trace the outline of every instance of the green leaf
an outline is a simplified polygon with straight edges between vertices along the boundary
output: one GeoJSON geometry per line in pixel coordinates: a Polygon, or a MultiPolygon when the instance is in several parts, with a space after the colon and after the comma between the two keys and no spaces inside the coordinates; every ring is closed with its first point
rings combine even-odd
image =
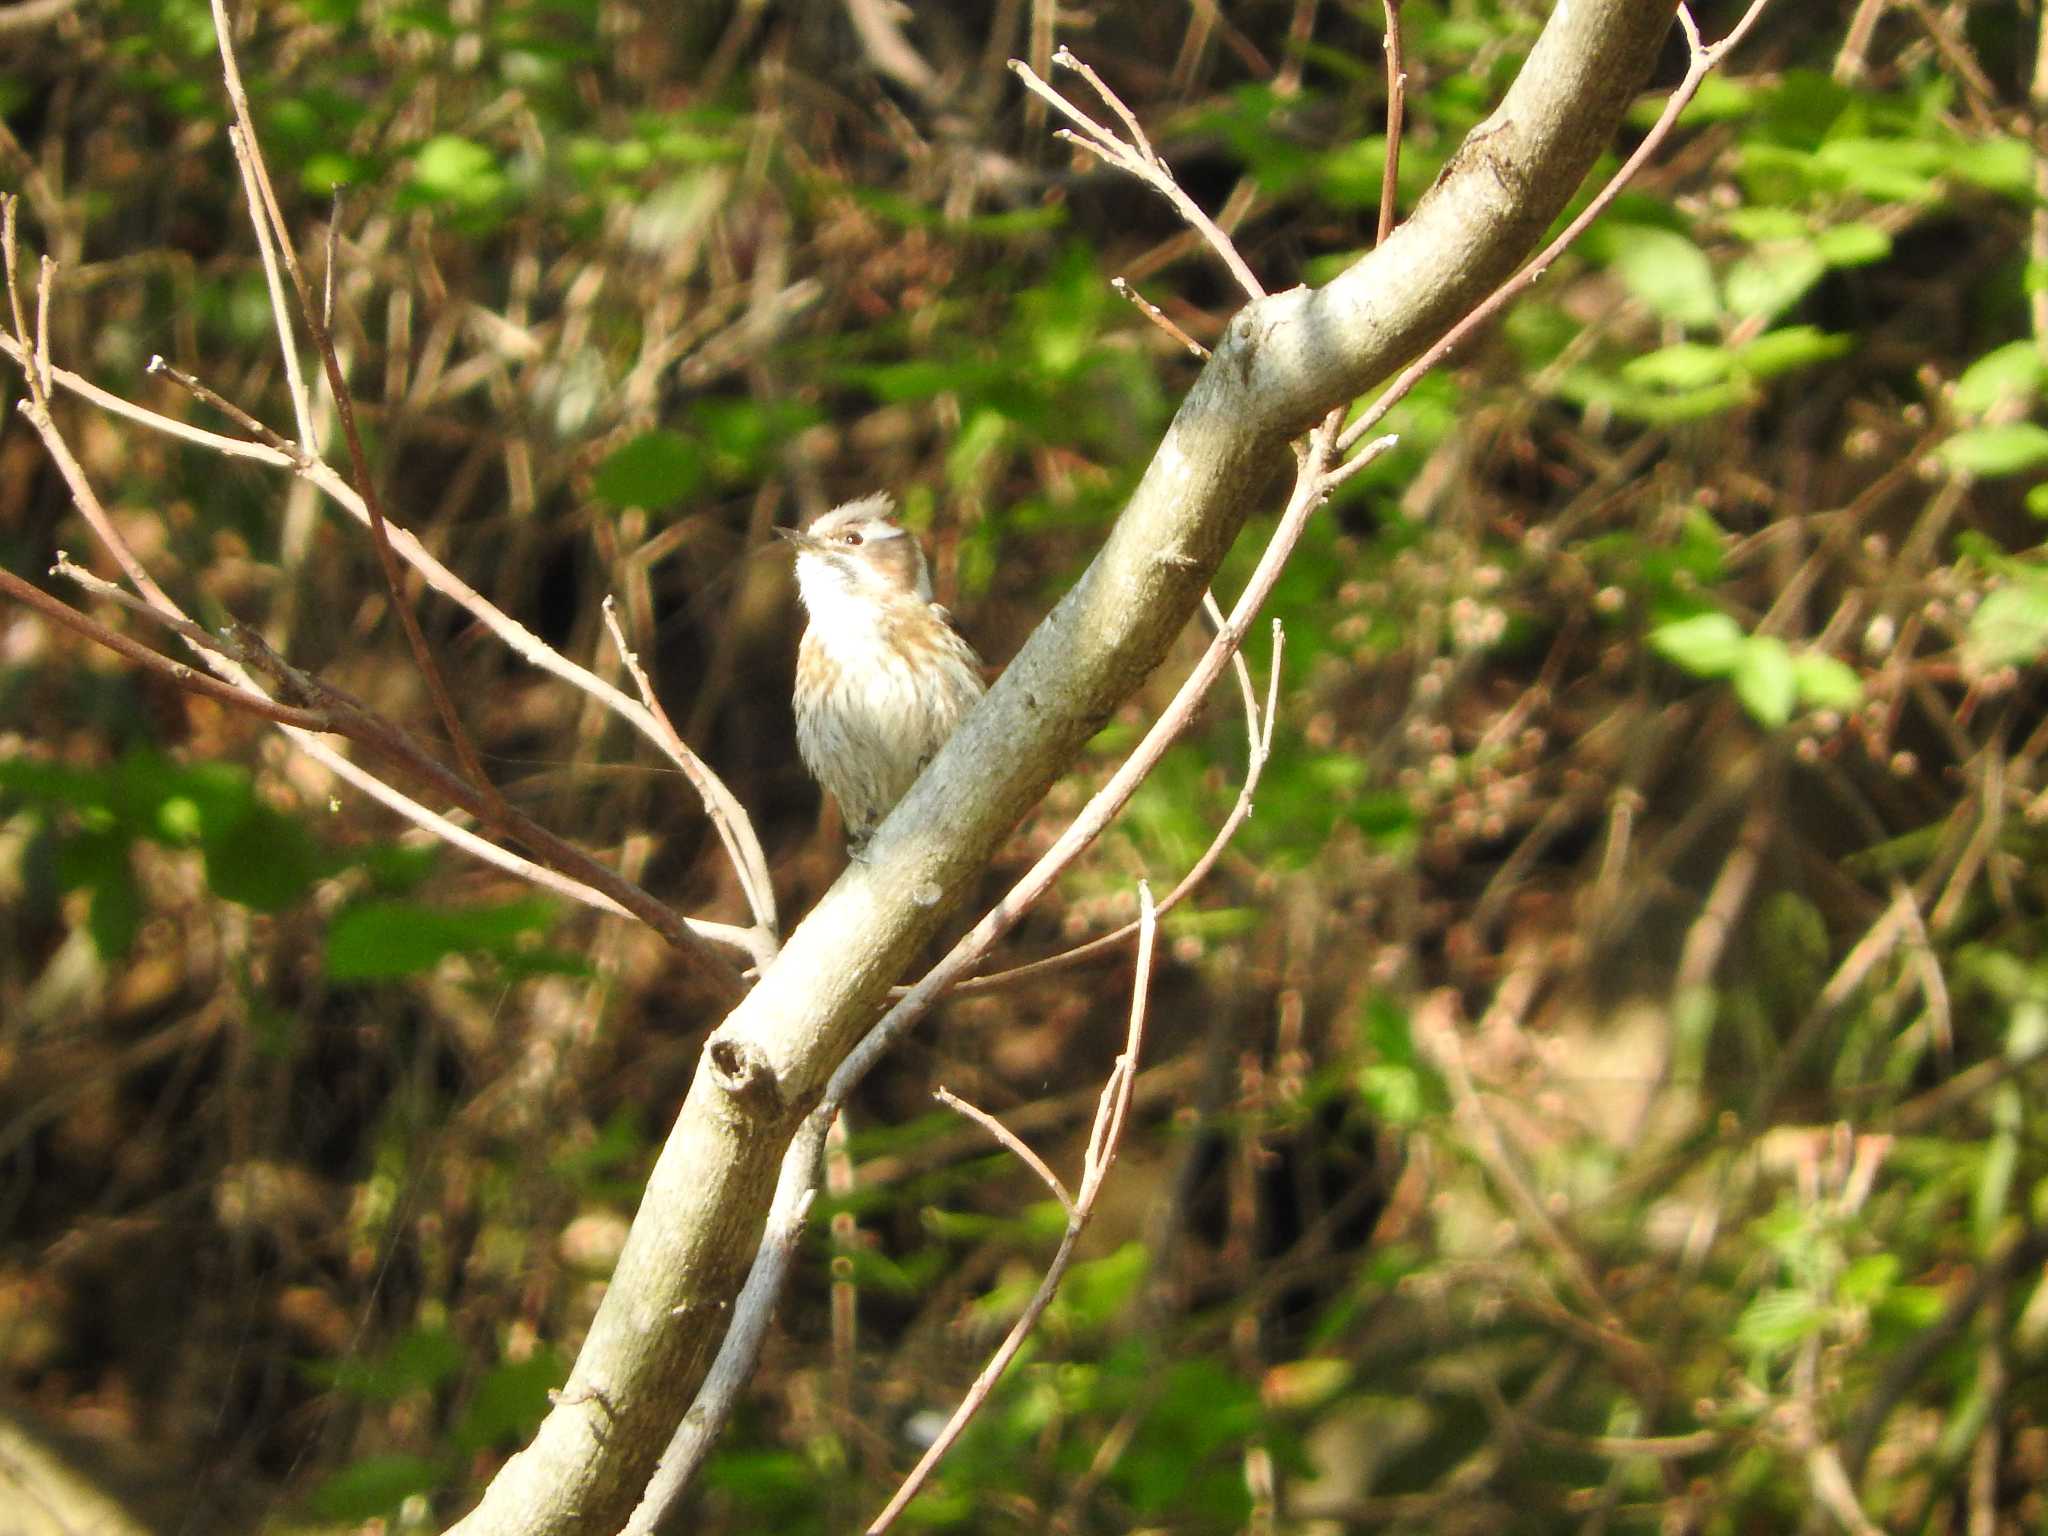
{"type": "Polygon", "coordinates": [[[1767,332],[1741,347],[1735,355],[1744,372],[1757,379],[1766,379],[1840,357],[1854,348],[1854,337],[1825,332],[1808,325],[1797,325],[1767,332]]]}
{"type": "Polygon", "coordinates": [[[1902,1266],[1897,1254],[1879,1253],[1864,1256],[1848,1263],[1835,1287],[1835,1294],[1841,1300],[1853,1305],[1870,1306],[1882,1300],[1896,1285],[1902,1266]]]}
{"type": "Polygon", "coordinates": [[[1734,670],[1744,653],[1747,638],[1733,618],[1718,612],[1706,612],[1658,625],[1648,636],[1652,649],[1696,676],[1710,678],[1726,677],[1734,670]]]}
{"type": "Polygon", "coordinates": [[[1682,233],[1649,225],[1619,225],[1609,228],[1610,264],[1634,294],[1661,317],[1691,329],[1711,326],[1720,314],[1712,268],[1705,254],[1682,233]]]}
{"type": "Polygon", "coordinates": [[[651,511],[662,510],[686,499],[700,486],[704,471],[704,453],[696,441],[672,430],[659,429],[637,436],[612,452],[599,466],[593,479],[593,491],[598,498],[617,509],[636,507],[651,511]]]}
{"type": "Polygon", "coordinates": [[[506,186],[506,177],[490,148],[458,135],[442,134],[426,141],[414,153],[408,190],[419,200],[473,210],[483,208],[497,199],[506,186]]]}
{"type": "Polygon", "coordinates": [[[503,1363],[484,1375],[451,1437],[459,1448],[471,1452],[522,1443],[548,1413],[550,1391],[566,1380],[567,1368],[551,1350],[542,1349],[524,1361],[503,1363]]]}
{"type": "Polygon", "coordinates": [[[2031,200],[2033,196],[2034,152],[2025,140],[2016,136],[2004,135],[1971,140],[1955,145],[1948,150],[1944,163],[1949,172],[1988,190],[2013,198],[2031,200]]]}
{"type": "Polygon", "coordinates": [[[1734,368],[1734,357],[1727,349],[1719,346],[1687,342],[1659,349],[1632,359],[1621,368],[1621,376],[1626,382],[1645,388],[1663,390],[1682,390],[1697,389],[1722,382],[1734,368]]]}
{"type": "Polygon", "coordinates": [[[2032,422],[2016,422],[1966,430],[1949,437],[1936,451],[1943,464],[1952,470],[1983,478],[1995,478],[2029,472],[2048,464],[2048,429],[2032,422]]]}
{"type": "Polygon", "coordinates": [[[1088,1328],[1103,1325],[1123,1309],[1137,1293],[1150,1269],[1150,1251],[1140,1242],[1127,1242],[1105,1258],[1074,1264],[1060,1284],[1054,1306],[1065,1327],[1088,1328]]]}
{"type": "Polygon", "coordinates": [[[2030,339],[2011,342],[1983,355],[1965,369],[1956,384],[1952,401],[1958,412],[1978,417],[2000,406],[2010,404],[2030,404],[2037,398],[2048,372],[2037,343],[2030,339]]]}
{"type": "Polygon", "coordinates": [[[1753,1299],[1737,1320],[1732,1331],[1732,1342],[1747,1354],[1770,1356],[1779,1355],[1805,1340],[1822,1326],[1825,1314],[1812,1295],[1804,1290],[1785,1289],[1765,1292],[1753,1299]]]}
{"type": "Polygon", "coordinates": [[[1738,316],[1770,319],[1792,306],[1824,275],[1827,265],[1816,246],[1803,243],[1760,250],[1736,263],[1726,279],[1726,301],[1728,309],[1738,316]]]}
{"type": "Polygon", "coordinates": [[[404,1335],[382,1356],[307,1363],[301,1369],[309,1379],[365,1401],[390,1403],[414,1391],[431,1391],[454,1377],[465,1361],[461,1347],[452,1335],[441,1329],[423,1328],[404,1335]]]}
{"type": "Polygon", "coordinates": [[[126,956],[140,928],[143,914],[142,894],[134,877],[131,858],[132,838],[119,827],[86,831],[64,841],[59,848],[56,873],[64,889],[83,889],[91,895],[87,926],[100,957],[111,960],[126,956]]]}
{"type": "Polygon", "coordinates": [[[308,1504],[313,1514],[324,1520],[357,1524],[389,1517],[411,1496],[432,1492],[450,1479],[444,1466],[427,1458],[397,1453],[364,1457],[326,1480],[309,1496],[308,1504]]]}
{"type": "Polygon", "coordinates": [[[1789,650],[1783,642],[1769,636],[1752,636],[1745,642],[1730,677],[1735,694],[1753,718],[1770,729],[1782,726],[1791,718],[1797,696],[1797,677],[1789,650]]]}
{"type": "Polygon", "coordinates": [[[1892,247],[1891,235],[1877,226],[1864,223],[1846,223],[1820,231],[1813,239],[1815,249],[1828,267],[1854,267],[1881,261],[1890,255],[1892,247]]]}
{"type": "Polygon", "coordinates": [[[1749,244],[1794,243],[1805,241],[1809,233],[1807,223],[1800,215],[1787,209],[1769,206],[1735,208],[1723,215],[1722,222],[1729,231],[1749,244]]]}
{"type": "Polygon", "coordinates": [[[1796,656],[1792,663],[1798,699],[1802,707],[1847,712],[1856,709],[1863,700],[1863,684],[1855,670],[1836,658],[1819,653],[1809,652],[1796,656]]]}
{"type": "Polygon", "coordinates": [[[520,937],[544,928],[553,916],[549,903],[536,899],[502,905],[444,912],[407,901],[389,900],[358,904],[338,914],[329,928],[326,958],[327,975],[337,981],[379,980],[417,974],[432,968],[448,955],[463,952],[515,954],[520,937]]]}
{"type": "Polygon", "coordinates": [[[261,806],[255,806],[219,831],[209,831],[203,836],[208,884],[215,894],[261,912],[278,912],[302,899],[314,883],[336,868],[337,861],[324,851],[300,822],[261,806]]]}
{"type": "Polygon", "coordinates": [[[1878,201],[1914,205],[1930,204],[1939,200],[1937,175],[1947,162],[1948,154],[1944,147],[1925,140],[1850,137],[1832,140],[1820,147],[1815,158],[1822,167],[1839,176],[1847,189],[1878,201]]]}
{"type": "Polygon", "coordinates": [[[2048,653],[2048,575],[2034,574],[2012,581],[1989,592],[1973,612],[1965,645],[1965,655],[1973,666],[1982,670],[2033,663],[2048,653]]]}

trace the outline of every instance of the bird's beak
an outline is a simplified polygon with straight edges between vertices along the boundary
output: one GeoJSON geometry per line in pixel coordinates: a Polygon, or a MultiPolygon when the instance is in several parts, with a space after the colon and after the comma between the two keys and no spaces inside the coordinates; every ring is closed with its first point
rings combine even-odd
{"type": "Polygon", "coordinates": [[[825,547],[824,542],[799,529],[778,526],[772,530],[780,537],[796,547],[799,553],[820,551],[825,547]]]}

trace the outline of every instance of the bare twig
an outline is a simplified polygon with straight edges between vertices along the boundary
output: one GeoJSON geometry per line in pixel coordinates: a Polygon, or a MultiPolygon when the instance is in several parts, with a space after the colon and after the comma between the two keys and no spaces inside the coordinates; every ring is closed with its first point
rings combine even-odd
{"type": "MultiPolygon", "coordinates": [[[[1068,1205],[1068,1223],[1062,1242],[1038,1288],[945,1425],[880,1514],[867,1528],[867,1536],[881,1536],[895,1521],[986,1401],[1051,1301],[1070,1263],[1117,1153],[1126,1123],[1133,1079],[1142,1041],[1158,920],[1148,888],[1140,884],[1141,927],[1126,1044],[1103,1091],[1091,1135],[1077,1196],[1068,1205]]],[[[1065,1200],[1057,1180],[1033,1157],[1032,1162],[1065,1200]]]]}
{"type": "MultiPolygon", "coordinates": [[[[209,695],[274,719],[276,713],[249,700],[263,698],[244,666],[193,622],[154,580],[113,523],[50,414],[45,379],[57,377],[41,348],[27,341],[26,316],[15,278],[15,200],[0,198],[0,260],[6,263],[10,305],[16,330],[5,349],[21,362],[30,395],[22,407],[68,487],[74,505],[143,599],[137,610],[171,627],[197,649],[209,668],[231,685],[227,693],[209,695]]],[[[716,947],[745,930],[729,930],[723,925],[690,925],[638,887],[515,812],[516,835],[550,855],[558,869],[573,870],[575,878],[554,874],[536,883],[641,918],[677,948],[695,957],[730,996],[742,990],[737,974],[716,947]]],[[[477,792],[443,770],[398,731],[331,689],[286,669],[300,698],[323,717],[323,730],[346,735],[475,812],[477,792]]],[[[376,784],[375,796],[415,821],[476,852],[479,840],[385,785],[321,741],[314,728],[278,720],[302,746],[359,788],[376,784]]],[[[515,861],[525,873],[536,867],[503,850],[492,850],[493,862],[515,861]]]]}
{"type": "MultiPolygon", "coordinates": [[[[1272,625],[1273,645],[1263,726],[1255,702],[1247,698],[1247,721],[1250,740],[1248,767],[1237,800],[1203,854],[1157,906],[1162,918],[1194,892],[1206,879],[1253,810],[1255,794],[1271,753],[1272,736],[1277,715],[1277,696],[1285,631],[1277,617],[1272,625]]],[[[1042,973],[1070,966],[1120,947],[1139,930],[1136,920],[1063,952],[1000,971],[963,980],[955,990],[963,993],[987,990],[1042,973]]],[[[1215,616],[1219,629],[1222,621],[1219,612],[1215,616]]],[[[1213,610],[1214,598],[1206,599],[1213,610]]]]}
{"type": "Polygon", "coordinates": [[[1072,1220],[1076,1213],[1075,1200],[1053,1170],[1021,1139],[991,1115],[940,1085],[933,1093],[936,1099],[977,1124],[1036,1173],[1052,1192],[1072,1220]]]}
{"type": "MultiPolygon", "coordinates": [[[[402,526],[387,524],[394,550],[432,587],[462,607],[524,661],[597,698],[659,748],[666,749],[661,725],[644,705],[548,645],[448,569],[402,526]]],[[[361,497],[329,464],[302,456],[293,444],[281,447],[210,431],[138,405],[54,364],[48,370],[51,383],[117,417],[222,455],[292,471],[365,524],[369,514],[361,497]]],[[[294,741],[330,771],[417,826],[476,857],[599,910],[629,916],[619,904],[492,843],[402,794],[315,737],[295,734],[294,741]]],[[[183,618],[109,524],[80,505],[99,538],[153,609],[183,618]]],[[[760,941],[754,930],[687,918],[682,927],[698,937],[759,959],[760,941]]],[[[30,375],[31,393],[41,388],[41,370],[31,345],[0,331],[0,350],[30,375]]],[[[736,822],[748,844],[759,846],[748,820],[736,822]]],[[[722,801],[736,805],[721,782],[722,801]]],[[[61,471],[69,460],[68,452],[57,459],[61,471]]]]}
{"type": "Polygon", "coordinates": [[[0,593],[189,692],[279,723],[314,731],[332,731],[332,725],[321,711],[282,704],[262,694],[244,689],[201,672],[187,664],[173,660],[118,631],[112,630],[27,582],[10,571],[0,568],[0,593]]]}
{"type": "Polygon", "coordinates": [[[1387,144],[1375,243],[1383,243],[1392,232],[1396,220],[1398,175],[1405,118],[1405,93],[1406,81],[1400,11],[1402,0],[1383,0],[1386,33],[1384,47],[1388,100],[1386,117],[1387,144]]]}
{"type": "Polygon", "coordinates": [[[1027,88],[1077,125],[1078,131],[1060,130],[1056,136],[1069,140],[1146,183],[1167,199],[1190,227],[1197,231],[1251,299],[1265,296],[1265,289],[1227,235],[1179,184],[1153,150],[1132,112],[1093,70],[1063,46],[1052,55],[1052,64],[1079,73],[1124,124],[1132,137],[1128,143],[1066,100],[1023,61],[1012,59],[1010,66],[1027,88]]]}
{"type": "MultiPolygon", "coordinates": [[[[285,725],[349,738],[395,769],[431,786],[474,816],[480,813],[478,791],[440,764],[406,734],[344,692],[309,676],[275,656],[254,632],[240,629],[226,637],[213,636],[181,614],[131,597],[60,557],[56,572],[179,634],[197,649],[226,663],[244,686],[199,687],[206,680],[121,636],[115,649],[128,656],[138,649],[160,675],[224,703],[285,725]],[[243,667],[265,672],[305,707],[302,718],[288,718],[274,702],[248,685],[243,667]]],[[[518,811],[513,811],[511,833],[541,853],[555,878],[543,879],[522,859],[514,871],[541,885],[621,914],[636,916],[677,947],[710,959],[713,978],[724,977],[729,995],[738,995],[739,979],[721,955],[703,949],[700,940],[757,954],[762,942],[749,930],[685,921],[643,889],[518,811]]]]}
{"type": "Polygon", "coordinates": [[[1681,3],[1676,14],[1689,44],[1687,73],[1670,94],[1653,127],[1606,185],[1548,246],[1471,311],[1397,376],[1381,395],[1348,427],[1339,442],[1339,451],[1346,451],[1384,420],[1388,412],[1442,361],[1544,275],[1548,268],[1579,239],[1660,149],[1705,78],[1747,34],[1770,0],[1754,0],[1722,40],[1704,46],[1688,8],[1681,3]]]}
{"type": "Polygon", "coordinates": [[[1189,335],[1157,306],[1146,299],[1123,277],[1119,276],[1111,279],[1111,287],[1130,302],[1158,327],[1195,357],[1205,359],[1210,355],[1209,349],[1189,335]]]}
{"type": "Polygon", "coordinates": [[[768,942],[767,953],[756,955],[757,964],[772,959],[777,923],[775,901],[764,854],[743,809],[724,784],[683,741],[668,718],[636,653],[628,645],[609,594],[603,601],[603,620],[625,667],[660,730],[659,746],[695,787],[737,873],[756,922],[768,942]]]}
{"type": "MultiPolygon", "coordinates": [[[[229,138],[241,176],[262,266],[294,418],[304,453],[319,454],[310,391],[305,381],[280,270],[278,250],[281,241],[289,248],[289,233],[277,231],[264,213],[265,204],[256,161],[250,151],[250,139],[244,127],[230,127],[229,138]]],[[[225,18],[217,12],[217,20],[226,47],[225,18]]],[[[230,89],[239,96],[239,76],[230,89]]]]}
{"type": "MultiPolygon", "coordinates": [[[[488,811],[486,821],[504,825],[510,810],[490,780],[409,600],[356,419],[353,397],[328,328],[303,273],[262,154],[235,55],[225,0],[211,0],[226,85],[239,130],[236,146],[251,188],[251,218],[261,242],[266,221],[297,298],[300,312],[320,357],[349,455],[353,480],[367,511],[372,543],[389,595],[415,661],[465,776],[475,785],[488,811]]],[[[295,399],[301,410],[300,437],[309,451],[313,446],[309,404],[295,399]]],[[[281,324],[279,333],[288,368],[295,349],[287,324],[281,324]]],[[[273,308],[282,311],[273,283],[273,308]]]]}
{"type": "Polygon", "coordinates": [[[159,355],[152,355],[145,369],[147,374],[169,378],[201,402],[226,415],[253,438],[287,455],[298,466],[312,463],[312,455],[262,422],[235,403],[221,396],[193,375],[175,367],[159,355]]]}

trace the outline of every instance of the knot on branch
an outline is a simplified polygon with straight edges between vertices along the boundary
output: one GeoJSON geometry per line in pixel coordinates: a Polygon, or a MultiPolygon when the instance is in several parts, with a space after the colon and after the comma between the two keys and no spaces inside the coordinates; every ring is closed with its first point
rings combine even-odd
{"type": "Polygon", "coordinates": [[[742,1038],[714,1035],[706,1044],[706,1062],[713,1084],[750,1119],[772,1120],[780,1117],[785,1109],[785,1098],[773,1067],[764,1051],[756,1044],[742,1038]]]}

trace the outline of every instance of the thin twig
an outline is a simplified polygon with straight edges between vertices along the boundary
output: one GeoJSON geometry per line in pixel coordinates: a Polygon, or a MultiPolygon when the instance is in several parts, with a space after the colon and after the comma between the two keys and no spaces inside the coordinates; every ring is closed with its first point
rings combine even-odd
{"type": "MultiPolygon", "coordinates": [[[[350,739],[392,767],[431,786],[473,815],[480,815],[479,797],[473,786],[441,765],[406,734],[341,690],[301,672],[274,654],[254,632],[242,629],[227,637],[214,637],[180,613],[126,595],[60,556],[57,572],[179,634],[203,654],[224,661],[242,685],[202,689],[197,673],[187,677],[159,654],[137,646],[161,675],[221,702],[282,724],[350,739]],[[254,668],[274,678],[285,692],[307,707],[306,717],[288,719],[273,702],[250,686],[243,668],[254,668]]],[[[724,980],[729,996],[740,992],[739,979],[725,959],[695,940],[742,949],[759,961],[760,941],[747,930],[685,921],[641,887],[516,810],[511,834],[543,854],[558,880],[537,882],[573,895],[585,889],[609,910],[637,917],[677,947],[707,958],[714,978],[724,980]]],[[[113,647],[128,656],[134,641],[113,647]]]]}
{"type": "Polygon", "coordinates": [[[1458,347],[1543,276],[1548,269],[1612,203],[1662,146],[1705,78],[1750,30],[1769,0],[1755,0],[1722,40],[1703,46],[1689,9],[1681,3],[1676,16],[1688,40],[1689,60],[1684,78],[1672,91],[1653,127],[1616,173],[1560,235],[1449,330],[1394,380],[1380,396],[1348,427],[1339,441],[1339,452],[1346,452],[1384,420],[1388,412],[1458,347]]]}
{"type": "Polygon", "coordinates": [[[1157,306],[1146,299],[1122,275],[1111,279],[1111,287],[1129,301],[1157,326],[1195,357],[1206,360],[1210,355],[1210,350],[1189,335],[1157,306]]]}
{"type": "Polygon", "coordinates": [[[1403,0],[1383,0],[1385,31],[1384,51],[1388,98],[1386,117],[1387,142],[1375,245],[1383,244],[1392,232],[1396,220],[1398,175],[1405,118],[1405,90],[1406,80],[1400,9],[1403,0]]]}
{"type": "Polygon", "coordinates": [[[1078,126],[1076,133],[1064,130],[1057,134],[1143,181],[1166,198],[1215,253],[1250,298],[1265,297],[1264,287],[1229,237],[1182,188],[1152,150],[1131,112],[1094,71],[1063,46],[1053,54],[1052,64],[1079,72],[1133,133],[1134,142],[1126,142],[1073,105],[1021,60],[1011,59],[1009,65],[1026,87],[1078,126]]]}
{"type": "Polygon", "coordinates": [[[229,141],[236,158],[264,272],[274,328],[278,337],[287,390],[302,445],[308,454],[319,453],[310,391],[304,378],[278,259],[279,237],[262,213],[262,192],[242,128],[229,127],[229,141]]]}
{"type": "MultiPolygon", "coordinates": [[[[395,613],[463,773],[477,789],[487,810],[486,822],[509,825],[510,809],[490,779],[410,603],[356,419],[354,401],[330,332],[311,293],[282,215],[255,130],[234,50],[225,0],[211,0],[226,85],[239,130],[238,149],[253,185],[250,210],[253,224],[268,224],[298,300],[299,310],[319,354],[348,451],[353,479],[367,510],[373,548],[395,613]]],[[[301,416],[300,435],[310,450],[312,429],[309,410],[301,416]]],[[[294,349],[288,328],[280,328],[280,343],[288,356],[294,349]]]]}
{"type": "MultiPolygon", "coordinates": [[[[548,645],[448,569],[402,526],[387,524],[395,550],[430,586],[466,610],[522,660],[597,698],[659,748],[666,748],[660,726],[647,707],[548,645]]],[[[50,367],[52,383],[116,417],[219,454],[294,472],[366,525],[369,515],[361,496],[329,465],[265,444],[213,432],[138,405],[63,367],[50,367]]],[[[297,734],[293,740],[324,767],[416,826],[482,860],[591,907],[615,915],[631,915],[617,903],[481,837],[403,794],[314,736],[297,734]]],[[[108,523],[94,518],[95,501],[80,507],[127,577],[157,610],[183,617],[108,523]]],[[[754,957],[760,946],[757,931],[705,920],[684,919],[683,927],[700,938],[754,957]]],[[[0,332],[0,350],[25,371],[32,394],[42,386],[33,349],[19,338],[0,332]]],[[[757,844],[749,821],[739,823],[748,841],[757,844]]],[[[57,456],[60,472],[70,456],[57,456]]]]}
{"type": "Polygon", "coordinates": [[[741,807],[724,784],[682,740],[665,712],[636,653],[627,645],[612,596],[606,595],[602,605],[604,623],[642,701],[660,729],[662,749],[696,788],[739,878],[757,925],[771,943],[767,954],[755,958],[764,966],[773,955],[773,941],[778,931],[774,896],[764,854],[741,807]]]}
{"type": "Polygon", "coordinates": [[[1058,1176],[1029,1145],[990,1114],[956,1095],[942,1085],[933,1090],[936,1099],[975,1123],[1032,1169],[1053,1193],[1071,1220],[1076,1214],[1075,1200],[1058,1176]]]}
{"type": "MultiPolygon", "coordinates": [[[[1162,918],[1194,892],[1206,879],[1253,810],[1255,794],[1271,753],[1284,634],[1280,619],[1272,624],[1273,648],[1262,728],[1256,704],[1248,700],[1249,757],[1247,771],[1235,804],[1203,854],[1157,906],[1162,918]]],[[[1063,969],[1119,947],[1139,931],[1140,923],[1136,920],[1063,952],[1000,971],[965,979],[954,990],[965,993],[988,990],[1057,969],[1063,969]]],[[[1205,603],[1213,607],[1214,597],[1205,593],[1205,603]]]]}
{"type": "Polygon", "coordinates": [[[307,451],[275,431],[238,405],[220,395],[193,375],[172,365],[160,355],[152,355],[144,369],[148,375],[167,377],[202,403],[226,415],[254,439],[266,444],[291,458],[295,464],[310,464],[313,458],[307,451]]]}
{"type": "Polygon", "coordinates": [[[242,689],[175,660],[109,628],[7,570],[0,567],[0,593],[187,691],[281,724],[325,733],[335,729],[322,711],[280,703],[260,693],[242,689]]]}
{"type": "MultiPolygon", "coordinates": [[[[17,329],[6,350],[21,361],[30,396],[21,405],[68,488],[74,505],[143,599],[143,611],[169,625],[194,645],[208,668],[234,686],[220,701],[269,716],[266,709],[246,702],[249,695],[262,697],[244,666],[224,653],[221,645],[192,638],[204,634],[151,576],[113,522],[51,416],[44,384],[46,360],[26,341],[25,315],[15,278],[15,200],[0,198],[0,259],[6,263],[11,309],[17,329]]],[[[695,957],[729,996],[742,990],[738,975],[716,945],[731,942],[724,925],[691,925],[633,884],[515,812],[518,835],[580,878],[554,874],[536,883],[640,917],[677,948],[695,957]]],[[[393,728],[329,688],[292,673],[302,699],[311,699],[326,718],[325,730],[346,735],[475,812],[476,794],[393,728]]],[[[303,747],[355,784],[377,783],[377,797],[418,823],[452,831],[452,825],[360,769],[304,726],[281,723],[303,747]]],[[[493,849],[494,862],[528,864],[507,851],[493,849]]],[[[448,839],[469,848],[482,841],[465,833],[448,839]]]]}
{"type": "Polygon", "coordinates": [[[1127,1119],[1132,1082],[1141,1049],[1158,922],[1148,887],[1140,883],[1141,926],[1126,1044],[1105,1086],[1091,1134],[1078,1196],[1069,1206],[1069,1218],[1062,1242],[1036,1291],[947,1422],[882,1511],[867,1528],[867,1536],[880,1536],[893,1524],[986,1401],[1050,1303],[1071,1261],[1117,1154],[1127,1119]]]}

